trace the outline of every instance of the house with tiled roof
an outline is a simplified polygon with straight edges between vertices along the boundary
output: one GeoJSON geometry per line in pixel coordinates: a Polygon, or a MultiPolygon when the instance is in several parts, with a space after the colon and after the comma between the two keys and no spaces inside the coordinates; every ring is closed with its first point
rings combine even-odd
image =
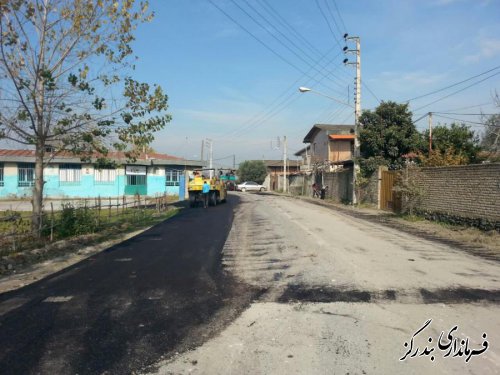
{"type": "Polygon", "coordinates": [[[352,166],[354,154],[355,130],[354,125],[315,124],[308,132],[303,141],[308,146],[294,155],[302,157],[302,170],[312,169],[315,166],[325,168],[332,170],[347,166],[352,166]]]}
{"type": "MultiPolygon", "coordinates": [[[[77,197],[81,198],[94,197],[112,197],[137,194],[152,196],[159,194],[165,194],[178,195],[187,174],[191,171],[203,167],[203,162],[195,160],[188,160],[170,155],[158,153],[141,153],[134,162],[129,161],[123,152],[108,152],[107,159],[113,163],[103,167],[95,162],[103,155],[94,154],[89,159],[84,161],[79,157],[67,152],[57,152],[46,156],[46,161],[44,167],[44,197],[56,198],[77,197]]],[[[35,179],[35,150],[16,150],[0,149],[0,199],[5,199],[31,196],[35,179]]]]}

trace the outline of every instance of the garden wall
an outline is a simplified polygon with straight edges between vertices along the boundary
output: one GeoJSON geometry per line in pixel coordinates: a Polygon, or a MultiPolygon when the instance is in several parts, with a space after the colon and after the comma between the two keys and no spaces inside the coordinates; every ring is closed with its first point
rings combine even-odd
{"type": "Polygon", "coordinates": [[[417,184],[423,188],[423,195],[417,207],[417,211],[430,219],[449,221],[459,224],[464,224],[476,226],[486,229],[500,229],[500,163],[475,165],[422,168],[419,172],[417,184]]]}

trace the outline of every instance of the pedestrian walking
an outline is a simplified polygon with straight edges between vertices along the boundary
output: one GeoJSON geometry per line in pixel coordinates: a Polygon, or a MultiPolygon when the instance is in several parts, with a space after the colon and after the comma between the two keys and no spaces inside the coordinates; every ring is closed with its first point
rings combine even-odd
{"type": "Polygon", "coordinates": [[[202,193],[204,208],[207,208],[208,204],[208,199],[210,190],[210,186],[206,180],[205,179],[202,189],[202,193]]]}

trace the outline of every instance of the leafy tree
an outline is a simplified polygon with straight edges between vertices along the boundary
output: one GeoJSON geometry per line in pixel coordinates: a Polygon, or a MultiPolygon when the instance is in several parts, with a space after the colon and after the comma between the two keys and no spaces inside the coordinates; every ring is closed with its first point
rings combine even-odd
{"type": "Polygon", "coordinates": [[[18,0],[1,0],[0,8],[0,139],[8,139],[34,148],[36,157],[35,180],[33,191],[33,229],[40,227],[44,183],[43,168],[54,154],[46,151],[48,145],[55,147],[56,154],[65,151],[81,156],[83,160],[89,160],[96,151],[104,158],[110,148],[126,152],[129,158],[134,159],[134,152],[129,152],[131,144],[139,149],[153,140],[153,133],[163,128],[171,118],[166,112],[168,98],[159,86],[135,81],[127,74],[133,67],[133,51],[131,45],[137,25],[152,20],[147,1],[136,4],[136,0],[46,0],[40,1],[18,0]],[[123,97],[116,101],[118,90],[123,90],[123,97]]]}
{"type": "Polygon", "coordinates": [[[412,121],[412,114],[408,108],[408,104],[400,104],[389,101],[383,102],[373,111],[368,110],[363,112],[359,119],[361,126],[359,133],[362,159],[360,163],[363,175],[369,175],[375,171],[379,165],[387,165],[391,169],[400,169],[404,164],[404,155],[412,151],[418,150],[421,140],[415,126],[412,121]]]}
{"type": "Polygon", "coordinates": [[[240,181],[254,181],[260,184],[264,181],[267,175],[267,169],[264,162],[256,160],[257,161],[246,161],[240,164],[237,174],[240,181]]]}
{"type": "Polygon", "coordinates": [[[444,166],[457,165],[463,165],[468,164],[468,158],[464,154],[455,151],[454,147],[450,147],[444,151],[442,151],[439,149],[434,149],[429,153],[418,153],[417,156],[420,162],[420,165],[428,167],[444,166]]]}
{"type": "Polygon", "coordinates": [[[453,123],[451,126],[439,125],[432,129],[432,151],[429,156],[429,145],[427,141],[429,138],[429,129],[423,133],[424,140],[422,144],[421,152],[420,156],[427,155],[427,161],[432,158],[434,161],[427,165],[456,165],[472,163],[476,161],[478,152],[480,151],[479,138],[470,127],[464,124],[459,124],[453,123]]]}

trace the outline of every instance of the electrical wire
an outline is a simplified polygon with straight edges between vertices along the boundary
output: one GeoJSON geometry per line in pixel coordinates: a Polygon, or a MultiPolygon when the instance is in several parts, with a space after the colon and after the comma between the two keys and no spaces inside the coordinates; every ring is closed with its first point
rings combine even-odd
{"type": "MultiPolygon", "coordinates": [[[[322,71],[317,68],[298,53],[292,48],[291,48],[279,38],[268,30],[262,23],[257,20],[241,6],[234,0],[231,0],[231,2],[249,17],[253,21],[266,32],[274,39],[303,62],[311,68],[312,68],[321,74],[324,75],[322,71]]],[[[328,88],[329,90],[336,91],[336,89],[325,85],[321,83],[321,85],[328,88]]],[[[265,20],[269,24],[276,29],[274,26],[265,19],[265,20]]],[[[307,74],[303,70],[299,68],[302,73],[307,74]]],[[[309,55],[305,54],[310,60],[311,58],[309,55]]],[[[330,81],[337,83],[333,80],[330,81]]],[[[213,1],[209,0],[211,2],[213,1]]],[[[319,83],[321,82],[317,81],[319,83]]]]}
{"type": "Polygon", "coordinates": [[[452,93],[440,98],[433,101],[425,105],[415,109],[414,111],[417,111],[421,109],[429,106],[443,100],[447,98],[463,91],[467,89],[485,81],[495,76],[500,74],[500,71],[496,73],[491,75],[483,79],[458,90],[453,92],[452,93]]]}
{"type": "Polygon", "coordinates": [[[341,30],[331,9],[328,1],[326,1],[326,6],[329,13],[341,37],[345,32],[345,30],[343,31],[341,30]]]}
{"type": "Polygon", "coordinates": [[[347,32],[347,28],[337,6],[337,4],[335,0],[332,0],[332,1],[334,5],[340,20],[344,29],[344,32],[347,32]]]}
{"type": "MultiPolygon", "coordinates": [[[[323,53],[320,51],[311,43],[305,38],[292,26],[269,4],[264,0],[256,0],[261,5],[262,9],[274,19],[276,23],[281,25],[288,31],[302,41],[302,45],[312,52],[313,55],[317,56],[321,56],[323,53]]],[[[331,69],[326,72],[337,80],[341,80],[343,84],[347,84],[345,77],[341,77],[335,74],[331,69]]],[[[341,73],[345,73],[342,69],[341,73]]],[[[326,69],[326,66],[321,67],[326,69]]]]}
{"type": "Polygon", "coordinates": [[[381,101],[373,92],[362,79],[361,81],[362,85],[367,89],[372,96],[376,99],[378,103],[381,103],[381,101]]]}
{"type": "Polygon", "coordinates": [[[317,6],[320,11],[320,12],[328,26],[329,30],[330,28],[331,33],[339,47],[342,49],[343,48],[336,35],[332,28],[332,27],[321,6],[318,0],[315,0],[317,6]]]}
{"type": "MultiPolygon", "coordinates": [[[[439,115],[436,114],[436,117],[443,118],[459,122],[463,123],[467,123],[472,124],[486,126],[490,126],[490,125],[485,123],[479,122],[470,121],[466,120],[459,119],[447,116],[439,115]]],[[[433,113],[434,115],[434,112],[433,113]]]]}
{"type": "Polygon", "coordinates": [[[432,91],[432,92],[415,97],[404,101],[404,102],[408,102],[432,95],[439,92],[443,91],[474,79],[491,72],[500,68],[500,65],[481,73],[456,83],[452,84],[440,89],[432,91]]]}
{"type": "MultiPolygon", "coordinates": [[[[241,127],[225,135],[223,139],[229,136],[233,136],[246,130],[250,128],[254,128],[263,124],[286,108],[294,102],[300,97],[296,90],[296,88],[303,78],[301,77],[294,82],[277,98],[273,102],[270,107],[267,111],[265,110],[244,123],[241,127]],[[286,97],[280,101],[280,99],[286,95],[286,97]]],[[[322,58],[329,54],[333,49],[328,52],[322,58]]],[[[335,56],[333,59],[337,58],[335,56]]]]}
{"type": "Polygon", "coordinates": [[[498,115],[498,113],[494,114],[488,113],[461,113],[443,112],[432,112],[434,115],[434,113],[437,114],[454,115],[465,116],[491,116],[498,115]]]}

